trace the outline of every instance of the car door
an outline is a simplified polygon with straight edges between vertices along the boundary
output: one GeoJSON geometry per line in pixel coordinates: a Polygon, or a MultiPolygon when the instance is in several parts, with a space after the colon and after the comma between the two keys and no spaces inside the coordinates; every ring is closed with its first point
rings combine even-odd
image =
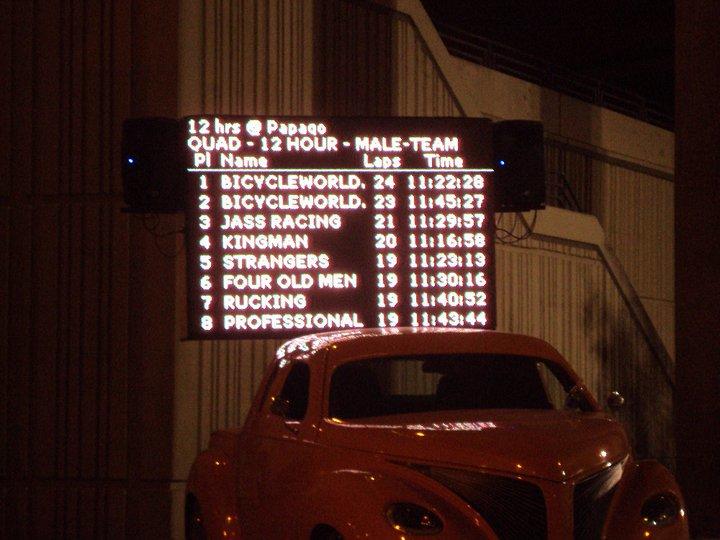
{"type": "Polygon", "coordinates": [[[267,423],[266,417],[269,413],[273,395],[278,393],[289,370],[289,365],[285,362],[276,362],[269,367],[267,378],[259,391],[257,410],[251,410],[250,415],[243,428],[236,458],[238,469],[238,476],[236,485],[239,515],[243,537],[253,538],[257,537],[256,518],[260,511],[262,472],[265,466],[265,461],[261,452],[263,446],[264,430],[267,423]]]}
{"type": "Polygon", "coordinates": [[[306,424],[310,390],[310,368],[306,362],[299,361],[290,363],[282,377],[278,377],[278,383],[260,420],[257,455],[259,486],[258,492],[259,498],[257,522],[253,528],[260,538],[294,538],[299,504],[306,484],[304,480],[309,456],[309,442],[306,438],[308,428],[306,424]]]}

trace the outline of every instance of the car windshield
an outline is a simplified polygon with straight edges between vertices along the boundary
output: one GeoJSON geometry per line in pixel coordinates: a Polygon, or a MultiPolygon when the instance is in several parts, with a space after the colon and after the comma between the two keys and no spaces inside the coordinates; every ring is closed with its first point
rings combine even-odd
{"type": "MultiPolygon", "coordinates": [[[[567,396],[574,386],[573,380],[557,365],[532,357],[486,354],[468,355],[441,355],[368,359],[350,362],[337,367],[332,376],[329,395],[329,418],[350,419],[436,411],[479,409],[563,409],[567,401],[567,396]]],[[[576,400],[577,407],[585,409],[587,405],[576,400]]]]}

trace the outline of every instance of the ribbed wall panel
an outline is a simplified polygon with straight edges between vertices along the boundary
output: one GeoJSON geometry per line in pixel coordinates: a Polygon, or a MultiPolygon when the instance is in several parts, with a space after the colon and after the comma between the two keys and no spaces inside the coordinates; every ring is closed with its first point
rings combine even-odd
{"type": "Polygon", "coordinates": [[[674,238],[674,183],[663,179],[599,160],[593,160],[591,178],[594,192],[592,211],[598,218],[606,234],[607,243],[618,257],[655,325],[671,356],[674,356],[674,238]]]}
{"type": "Polygon", "coordinates": [[[313,111],[314,115],[357,116],[391,116],[391,99],[393,84],[391,67],[393,62],[391,51],[393,35],[393,24],[386,11],[370,3],[342,0],[315,0],[315,6],[313,26],[314,42],[313,95],[313,111]]]}
{"type": "MultiPolygon", "coordinates": [[[[313,114],[313,22],[315,3],[311,0],[218,0],[204,2],[201,7],[193,1],[186,2],[184,7],[189,16],[198,18],[200,24],[188,24],[180,38],[186,42],[183,53],[190,64],[199,66],[200,73],[190,72],[181,80],[180,94],[186,101],[179,106],[186,113],[304,115],[313,114]]],[[[175,372],[173,476],[179,479],[186,478],[193,460],[206,447],[213,430],[242,426],[265,368],[281,341],[275,340],[246,340],[242,341],[181,341],[176,349],[175,372]]],[[[184,493],[180,487],[173,492],[173,537],[181,537],[184,493]]],[[[178,283],[177,294],[181,297],[186,294],[183,280],[178,283]]],[[[187,329],[180,325],[176,331],[183,338],[187,329]]],[[[184,273],[184,261],[178,261],[178,272],[184,273]]],[[[181,323],[186,318],[183,312],[177,318],[181,323]]]]}
{"type": "Polygon", "coordinates": [[[393,114],[399,116],[461,116],[461,112],[445,80],[441,75],[424,42],[414,26],[405,17],[395,16],[393,20],[393,59],[394,63],[393,80],[393,114]]]}
{"type": "Polygon", "coordinates": [[[675,354],[675,301],[659,300],[643,297],[641,299],[648,314],[659,334],[670,355],[674,360],[675,354]]]}
{"type": "MultiPolygon", "coordinates": [[[[215,114],[310,114],[312,103],[312,19],[314,4],[311,0],[208,0],[192,14],[200,17],[201,25],[199,34],[184,37],[196,43],[192,53],[200,55],[201,74],[191,74],[200,78],[201,102],[202,111],[215,114]]],[[[197,81],[189,80],[180,83],[194,87],[197,81]]]]}
{"type": "Polygon", "coordinates": [[[134,535],[141,528],[152,536],[166,528],[169,517],[165,503],[169,475],[161,460],[167,460],[165,427],[172,421],[144,383],[154,381],[156,394],[163,394],[164,379],[153,379],[173,336],[163,333],[162,308],[175,300],[156,284],[161,276],[175,280],[162,259],[150,264],[143,256],[156,249],[154,237],[143,229],[140,219],[121,213],[120,140],[122,120],[134,114],[174,115],[176,24],[174,2],[96,2],[76,1],[6,1],[0,4],[3,87],[1,91],[4,115],[0,135],[0,412],[0,535],[4,538],[98,538],[134,535]],[[140,297],[139,283],[151,284],[158,293],[140,297]],[[156,63],[146,54],[149,48],[162,59],[156,63]],[[153,350],[146,349],[148,332],[152,333],[153,350]],[[134,309],[144,301],[143,314],[134,309]],[[146,420],[158,423],[149,430],[146,420]],[[145,77],[150,66],[154,79],[145,77]],[[158,92],[157,80],[166,86],[158,92]]]}
{"type": "Polygon", "coordinates": [[[640,296],[672,301],[674,294],[673,255],[673,183],[617,166],[595,161],[593,177],[601,195],[595,202],[597,215],[606,233],[608,242],[623,263],[640,296]]]}
{"type": "Polygon", "coordinates": [[[649,169],[628,164],[551,140],[546,146],[546,164],[548,180],[548,200],[553,204],[590,213],[598,217],[605,232],[607,244],[620,260],[671,356],[674,356],[674,323],[672,313],[674,309],[674,242],[673,183],[662,173],[653,174],[649,169]]]}

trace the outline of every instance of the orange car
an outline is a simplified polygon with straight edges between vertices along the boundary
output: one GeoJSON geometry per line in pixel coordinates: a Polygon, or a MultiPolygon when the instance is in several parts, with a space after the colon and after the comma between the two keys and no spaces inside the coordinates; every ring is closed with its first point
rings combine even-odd
{"type": "Polygon", "coordinates": [[[218,431],[212,435],[209,448],[197,457],[189,478],[186,502],[186,530],[188,538],[408,539],[423,536],[458,539],[689,539],[683,499],[673,476],[656,461],[635,460],[622,426],[605,412],[556,350],[540,339],[497,332],[429,329],[369,329],[313,335],[285,342],[269,366],[243,429],[218,431]]]}

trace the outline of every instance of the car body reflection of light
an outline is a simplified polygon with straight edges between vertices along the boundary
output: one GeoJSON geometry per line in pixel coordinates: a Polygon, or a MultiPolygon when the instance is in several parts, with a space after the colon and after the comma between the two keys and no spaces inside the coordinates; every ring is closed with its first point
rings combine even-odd
{"type": "MultiPolygon", "coordinates": [[[[299,359],[307,359],[315,352],[327,346],[337,349],[337,340],[343,341],[364,335],[371,335],[368,330],[358,329],[342,330],[325,334],[318,334],[298,337],[287,341],[280,346],[276,354],[276,359],[282,359],[289,356],[293,356],[299,359]]],[[[415,334],[451,332],[456,333],[477,333],[477,330],[465,328],[439,328],[430,329],[421,327],[406,329],[389,327],[372,329],[372,335],[379,336],[399,335],[403,333],[410,333],[415,334]]]]}
{"type": "Polygon", "coordinates": [[[494,422],[484,421],[469,421],[455,422],[451,421],[449,422],[444,422],[425,424],[412,424],[407,426],[407,429],[418,431],[481,431],[489,429],[493,429],[497,427],[494,422]]]}
{"type": "Polygon", "coordinates": [[[291,355],[295,356],[299,359],[307,359],[311,354],[320,349],[331,344],[335,340],[339,338],[346,339],[360,335],[362,332],[358,330],[348,330],[335,332],[326,336],[320,336],[316,335],[299,337],[285,342],[277,351],[276,356],[279,360],[291,355]]]}
{"type": "Polygon", "coordinates": [[[452,431],[469,431],[475,432],[498,428],[494,422],[488,421],[437,422],[424,424],[397,424],[361,423],[347,422],[337,418],[329,419],[332,423],[346,428],[363,429],[374,429],[405,430],[418,432],[433,431],[441,431],[445,432],[452,431]]]}

